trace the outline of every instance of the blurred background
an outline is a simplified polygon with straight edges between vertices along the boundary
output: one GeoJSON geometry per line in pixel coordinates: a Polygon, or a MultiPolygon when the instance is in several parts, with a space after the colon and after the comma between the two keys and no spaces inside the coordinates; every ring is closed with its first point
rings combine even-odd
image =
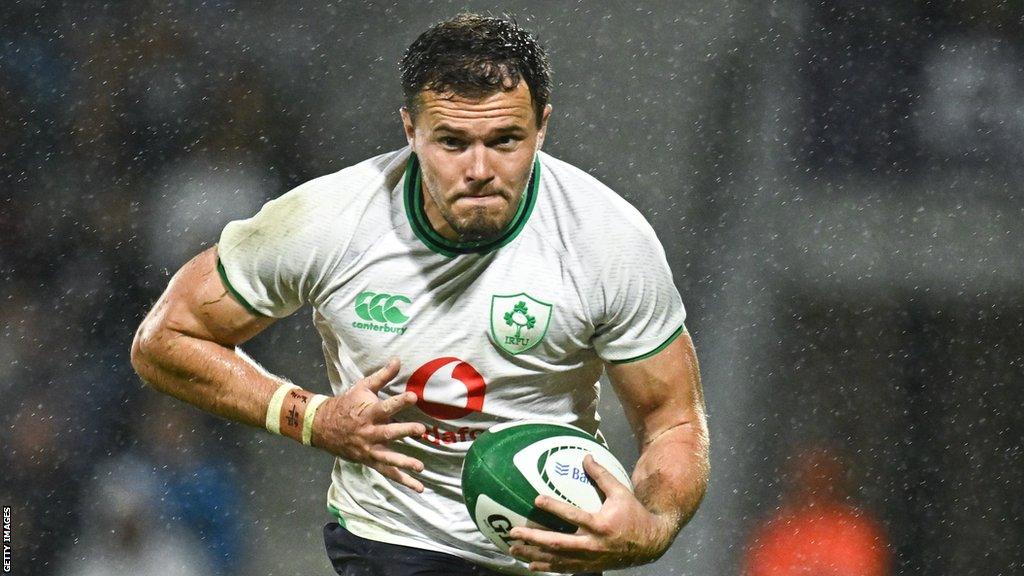
{"type": "MultiPolygon", "coordinates": [[[[304,181],[404,145],[397,112],[401,99],[396,61],[424,28],[461,10],[511,14],[536,33],[549,51],[556,79],[547,151],[592,173],[636,205],[651,220],[667,250],[702,364],[712,437],[713,478],[703,507],[660,562],[623,572],[636,575],[885,575],[1020,574],[1024,566],[1024,408],[1024,206],[1019,189],[1024,173],[1024,4],[1018,0],[553,2],[265,2],[160,0],[112,2],[5,1],[0,10],[0,503],[13,508],[13,573],[38,575],[173,574],[332,574],[321,539],[331,458],[265,432],[218,420],[144,387],[127,358],[134,330],[179,265],[216,240],[222,226],[304,181]]],[[[267,368],[319,392],[328,392],[323,361],[307,310],[275,325],[243,348],[267,368]]],[[[627,465],[637,452],[613,394],[605,394],[603,430],[627,465]]]]}

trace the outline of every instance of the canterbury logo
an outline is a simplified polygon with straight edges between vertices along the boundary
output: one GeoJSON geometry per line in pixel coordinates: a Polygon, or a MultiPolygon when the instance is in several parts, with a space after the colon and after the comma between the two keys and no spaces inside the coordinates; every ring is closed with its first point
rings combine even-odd
{"type": "Polygon", "coordinates": [[[402,295],[394,295],[383,293],[367,292],[359,293],[355,301],[355,310],[357,315],[364,320],[384,323],[401,324],[406,322],[410,319],[398,308],[399,304],[410,304],[411,300],[407,297],[402,295]]]}

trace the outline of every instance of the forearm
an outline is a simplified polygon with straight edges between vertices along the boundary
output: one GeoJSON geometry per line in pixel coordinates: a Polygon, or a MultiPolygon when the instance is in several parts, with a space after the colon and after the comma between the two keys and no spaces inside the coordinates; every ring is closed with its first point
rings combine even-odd
{"type": "Polygon", "coordinates": [[[423,462],[389,449],[390,442],[409,436],[420,438],[426,431],[423,424],[414,422],[392,423],[391,417],[416,403],[417,396],[409,392],[381,400],[377,393],[399,373],[400,363],[395,359],[372,374],[355,382],[343,395],[331,397],[313,394],[265,371],[231,344],[245,341],[250,330],[238,330],[223,344],[200,333],[190,332],[186,323],[175,319],[161,300],[140,327],[132,346],[132,363],[139,374],[156,389],[222,417],[269,430],[350,461],[365,465],[390,479],[418,492],[424,491],[423,483],[409,475],[409,471],[422,472],[423,462]]]}
{"type": "Polygon", "coordinates": [[[658,518],[663,532],[660,536],[664,547],[659,553],[668,547],[679,531],[694,515],[704,495],[709,477],[709,445],[706,424],[701,420],[682,423],[663,432],[641,446],[641,453],[632,476],[635,494],[644,507],[658,518]]]}
{"type": "Polygon", "coordinates": [[[272,395],[285,380],[268,373],[234,348],[165,328],[150,328],[144,325],[136,337],[132,350],[132,363],[139,375],[154,388],[220,417],[262,428],[265,424],[267,408],[272,395]]]}

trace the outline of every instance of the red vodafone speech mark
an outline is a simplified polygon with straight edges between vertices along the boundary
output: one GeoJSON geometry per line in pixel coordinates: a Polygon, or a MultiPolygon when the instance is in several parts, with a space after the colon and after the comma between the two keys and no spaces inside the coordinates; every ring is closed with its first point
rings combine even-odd
{"type": "Polygon", "coordinates": [[[470,364],[456,357],[441,357],[430,361],[418,368],[407,381],[406,391],[411,391],[417,394],[417,406],[424,412],[433,417],[444,420],[449,420],[462,417],[474,412],[480,412],[483,408],[486,384],[482,375],[470,364]],[[432,402],[425,399],[424,394],[427,382],[432,375],[441,368],[455,362],[459,362],[452,372],[452,377],[464,384],[467,390],[467,399],[465,407],[461,407],[432,402]]]}

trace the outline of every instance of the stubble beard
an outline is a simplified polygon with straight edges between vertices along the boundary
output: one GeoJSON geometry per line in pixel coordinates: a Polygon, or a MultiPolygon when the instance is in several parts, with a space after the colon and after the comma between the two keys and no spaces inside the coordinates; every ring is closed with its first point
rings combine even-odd
{"type": "Polygon", "coordinates": [[[440,215],[455,234],[459,243],[482,243],[497,238],[514,217],[525,192],[525,187],[518,197],[506,189],[490,189],[487,193],[499,195],[506,201],[502,210],[489,210],[483,206],[462,209],[458,213],[453,208],[460,198],[467,196],[468,192],[456,194],[451,200],[445,199],[443,194],[435,194],[434,191],[438,189],[424,171],[423,182],[426,188],[423,193],[429,195],[440,215]]]}
{"type": "MultiPolygon", "coordinates": [[[[454,214],[448,206],[440,212],[448,224],[458,236],[460,242],[480,242],[493,239],[498,236],[511,219],[514,210],[509,202],[508,209],[498,214],[481,207],[473,208],[468,214],[461,216],[454,214]]],[[[501,195],[508,201],[507,195],[501,195]]]]}

